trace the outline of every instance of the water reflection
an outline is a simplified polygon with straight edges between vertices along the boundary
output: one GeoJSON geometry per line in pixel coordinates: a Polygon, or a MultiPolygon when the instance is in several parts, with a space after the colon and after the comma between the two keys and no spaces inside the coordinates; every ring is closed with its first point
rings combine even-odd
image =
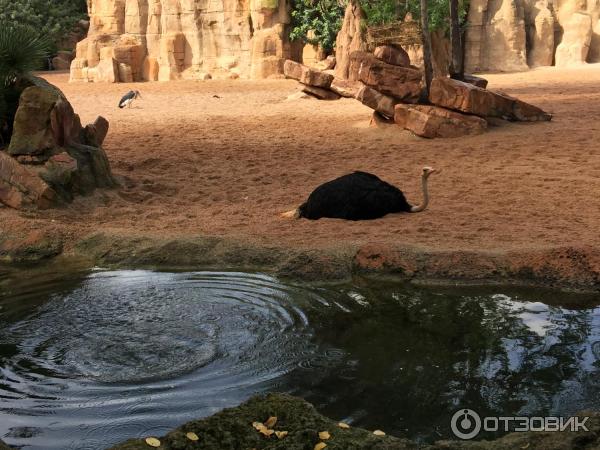
{"type": "Polygon", "coordinates": [[[450,436],[449,419],[458,407],[469,407],[484,415],[568,415],[585,408],[599,408],[600,310],[592,298],[500,289],[428,289],[378,281],[357,280],[351,285],[320,288],[284,284],[268,276],[236,273],[159,273],[144,271],[97,272],[22,282],[23,278],[0,278],[0,435],[10,443],[34,449],[99,449],[126,438],[166,432],[170,427],[239,403],[254,393],[270,390],[288,391],[308,399],[331,418],[350,420],[356,425],[426,441],[450,436]]]}

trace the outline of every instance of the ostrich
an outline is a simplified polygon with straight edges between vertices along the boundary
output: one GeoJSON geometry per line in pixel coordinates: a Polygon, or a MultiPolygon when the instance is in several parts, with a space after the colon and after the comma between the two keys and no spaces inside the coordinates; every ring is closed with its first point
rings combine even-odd
{"type": "Polygon", "coordinates": [[[137,90],[133,91],[130,91],[122,97],[119,103],[119,108],[131,107],[131,105],[134,99],[141,98],[141,93],[137,90]]]}
{"type": "Polygon", "coordinates": [[[411,212],[420,212],[426,209],[429,199],[427,184],[430,175],[440,171],[429,167],[424,167],[421,178],[422,182],[423,202],[417,206],[411,206],[407,201],[402,191],[372,174],[359,171],[342,176],[319,186],[311,193],[306,202],[296,209],[280,214],[285,218],[305,218],[315,220],[325,217],[352,220],[368,220],[382,217],[390,213],[411,212]]]}

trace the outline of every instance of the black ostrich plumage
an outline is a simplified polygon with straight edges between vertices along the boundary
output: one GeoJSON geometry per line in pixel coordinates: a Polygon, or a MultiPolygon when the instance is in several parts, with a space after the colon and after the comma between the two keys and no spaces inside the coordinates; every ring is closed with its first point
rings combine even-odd
{"type": "Polygon", "coordinates": [[[307,201],[299,207],[299,216],[314,220],[326,217],[350,220],[369,220],[382,217],[389,213],[410,212],[411,207],[401,190],[372,174],[360,171],[342,176],[319,186],[311,193],[307,201]]]}

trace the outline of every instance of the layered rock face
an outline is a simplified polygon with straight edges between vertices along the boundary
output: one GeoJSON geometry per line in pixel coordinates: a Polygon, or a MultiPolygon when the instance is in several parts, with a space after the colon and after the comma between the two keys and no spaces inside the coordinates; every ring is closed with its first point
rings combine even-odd
{"type": "Polygon", "coordinates": [[[465,69],[470,72],[479,71],[503,71],[524,70],[530,67],[555,65],[566,66],[600,61],[600,3],[594,0],[472,0],[470,4],[465,39],[465,69]]]}
{"type": "Polygon", "coordinates": [[[288,39],[289,11],[288,0],[89,0],[90,26],[88,37],[77,45],[77,55],[71,66],[71,81],[165,81],[179,79],[202,79],[207,72],[216,77],[265,78],[282,74],[284,60],[290,57],[290,44],[288,39]]]}

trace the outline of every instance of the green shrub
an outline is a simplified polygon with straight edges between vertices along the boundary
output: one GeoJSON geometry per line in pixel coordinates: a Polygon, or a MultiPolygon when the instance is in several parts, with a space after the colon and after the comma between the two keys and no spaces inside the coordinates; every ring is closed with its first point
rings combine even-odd
{"type": "Polygon", "coordinates": [[[0,148],[8,144],[12,131],[12,126],[20,95],[24,87],[24,82],[31,72],[41,67],[48,56],[51,44],[47,38],[40,34],[33,28],[13,23],[0,22],[0,148]]]}
{"type": "MultiPolygon", "coordinates": [[[[419,0],[361,0],[361,4],[367,17],[367,25],[381,25],[403,19],[407,13],[412,14],[414,20],[419,20],[420,16],[420,4],[419,0]]],[[[429,22],[430,30],[442,30],[447,31],[449,28],[449,4],[448,0],[428,0],[429,22]]],[[[459,2],[460,16],[461,23],[464,23],[468,9],[468,0],[463,0],[459,2]]]]}
{"type": "Polygon", "coordinates": [[[87,7],[86,0],[0,0],[0,22],[31,27],[40,36],[45,36],[52,44],[51,52],[55,52],[61,42],[74,28],[78,21],[87,17],[87,7]]]}
{"type": "Polygon", "coordinates": [[[321,46],[325,51],[331,51],[334,47],[337,34],[341,28],[345,7],[336,0],[295,0],[292,6],[292,28],[290,34],[290,40],[301,40],[304,42],[321,46]],[[309,34],[310,30],[314,33],[314,37],[310,39],[309,34]]]}

